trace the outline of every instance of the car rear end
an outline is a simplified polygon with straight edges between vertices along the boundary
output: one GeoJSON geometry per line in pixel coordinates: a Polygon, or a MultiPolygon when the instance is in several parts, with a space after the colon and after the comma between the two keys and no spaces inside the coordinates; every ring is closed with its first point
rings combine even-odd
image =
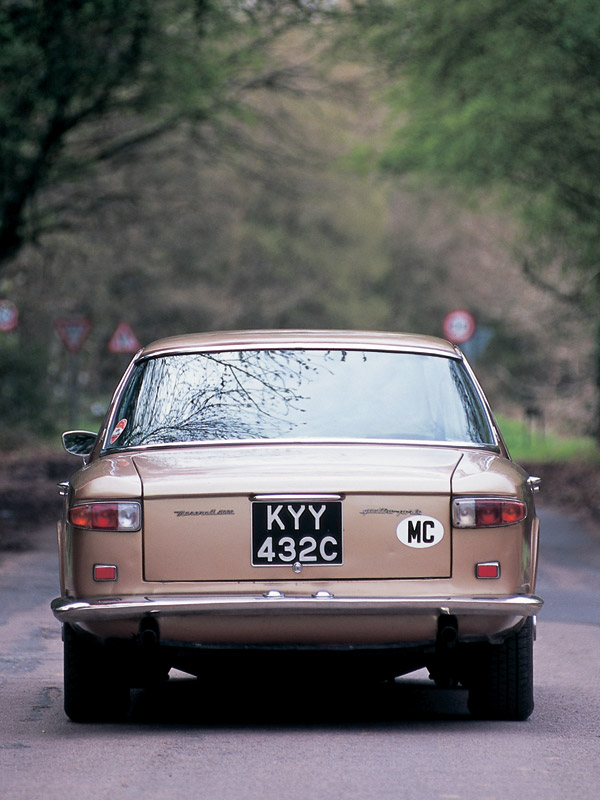
{"type": "MultiPolygon", "coordinates": [[[[196,674],[237,657],[275,657],[304,666],[307,656],[331,660],[388,678],[427,665],[436,681],[469,684],[482,696],[473,668],[528,628],[542,603],[535,593],[538,529],[531,484],[526,474],[509,460],[475,381],[470,386],[471,428],[484,429],[484,441],[437,440],[439,420],[415,436],[385,437],[393,419],[384,407],[374,436],[322,435],[251,439],[249,417],[244,418],[242,436],[203,440],[186,425],[184,441],[171,441],[173,425],[162,424],[158,441],[125,443],[136,425],[126,396],[136,375],[134,364],[116,397],[90,462],[72,478],[60,532],[62,592],[53,605],[55,615],[81,637],[122,655],[131,686],[152,662],[163,671],[173,666],[196,674]]],[[[316,391],[311,383],[298,387],[299,374],[316,368],[314,359],[298,358],[290,342],[276,342],[286,352],[285,366],[293,376],[293,398],[274,382],[279,364],[261,356],[261,383],[267,372],[270,400],[250,413],[271,431],[275,408],[297,404],[299,420],[303,396],[316,391]]],[[[405,351],[460,362],[460,355],[447,344],[409,341],[405,351]]],[[[319,369],[335,372],[348,356],[338,342],[320,342],[319,369]],[[335,343],[342,355],[332,363],[329,353],[335,343]]],[[[222,356],[222,340],[210,350],[210,366],[239,379],[239,364],[222,356]]],[[[193,345],[177,343],[142,354],[141,360],[195,351],[193,345]]],[[[426,413],[433,417],[444,401],[421,398],[405,408],[419,426],[420,404],[430,403],[426,413]]],[[[203,426],[219,406],[222,419],[231,413],[221,395],[203,406],[203,426]]],[[[387,339],[369,343],[378,352],[394,352],[399,342],[387,339]]],[[[302,353],[311,353],[315,342],[302,340],[302,353]]],[[[372,351],[362,342],[357,364],[372,351]]],[[[258,407],[256,393],[241,398],[258,407]]],[[[487,697],[475,709],[490,711],[487,697]]],[[[328,403],[326,391],[319,398],[319,409],[328,403]]],[[[352,411],[352,392],[344,402],[352,411]]],[[[240,430],[238,419],[227,430],[240,430]]],[[[522,706],[512,716],[525,716],[522,706]]],[[[372,402],[367,392],[360,403],[372,402]]]]}

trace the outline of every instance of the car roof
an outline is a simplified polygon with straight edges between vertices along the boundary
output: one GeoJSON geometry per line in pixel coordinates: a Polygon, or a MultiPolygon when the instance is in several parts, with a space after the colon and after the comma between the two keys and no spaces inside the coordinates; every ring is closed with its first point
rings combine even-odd
{"type": "Polygon", "coordinates": [[[416,352],[449,357],[460,357],[459,351],[450,343],[440,338],[414,334],[368,331],[332,330],[254,330],[211,332],[174,336],[156,341],[143,348],[138,354],[138,359],[161,355],[224,350],[281,348],[286,349],[363,349],[416,352]]]}

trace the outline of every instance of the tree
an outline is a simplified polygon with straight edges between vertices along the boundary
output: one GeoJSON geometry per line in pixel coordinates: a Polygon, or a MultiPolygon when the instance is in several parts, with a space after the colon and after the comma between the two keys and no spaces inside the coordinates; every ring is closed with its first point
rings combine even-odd
{"type": "Polygon", "coordinates": [[[596,315],[600,290],[600,88],[600,10],[595,0],[475,0],[368,0],[356,2],[355,13],[372,46],[395,80],[389,96],[392,132],[382,158],[384,168],[394,173],[426,175],[429,180],[462,188],[471,199],[482,189],[501,198],[524,224],[528,243],[521,248],[522,267],[537,283],[596,315]],[[568,292],[549,277],[548,269],[558,263],[572,275],[568,292]]]}
{"type": "Polygon", "coordinates": [[[397,126],[383,160],[388,169],[405,172],[418,169],[469,187],[510,186],[511,204],[517,198],[528,205],[528,220],[565,236],[582,263],[598,263],[600,188],[596,179],[600,166],[600,12],[594,0],[498,0],[438,2],[434,0],[393,0],[379,5],[386,27],[375,25],[373,41],[398,78],[391,102],[397,119],[407,119],[397,126]]]}
{"type": "Polygon", "coordinates": [[[131,152],[137,146],[184,124],[194,127],[225,114],[233,116],[243,113],[243,93],[265,85],[277,89],[290,83],[290,72],[269,69],[264,57],[270,43],[291,26],[308,20],[320,3],[305,4],[299,0],[256,0],[250,3],[221,0],[0,0],[0,265],[13,258],[25,242],[35,241],[40,235],[60,224],[62,205],[38,202],[45,189],[78,180],[99,164],[131,152]]]}
{"type": "MultiPolygon", "coordinates": [[[[70,132],[50,174],[30,208],[26,219],[39,221],[40,247],[25,246],[0,276],[0,296],[9,296],[19,306],[19,329],[6,337],[5,370],[0,369],[8,388],[20,378],[12,355],[35,345],[27,372],[33,385],[42,387],[46,415],[56,427],[64,424],[70,377],[68,355],[53,329],[56,317],[83,316],[94,326],[78,357],[81,427],[94,426],[89,409],[106,402],[128,359],[107,352],[106,345],[119,320],[127,320],[143,343],[181,331],[264,326],[385,327],[387,303],[376,291],[387,269],[385,193],[380,184],[339,168],[339,156],[363,135],[369,91],[353,64],[346,73],[343,64],[329,82],[323,79],[316,57],[322,45],[313,35],[316,25],[299,26],[302,17],[276,25],[274,3],[272,20],[256,21],[254,30],[204,42],[205,51],[214,45],[226,62],[210,96],[201,86],[207,113],[196,118],[182,113],[175,125],[158,136],[135,136],[166,116],[167,104],[148,103],[146,115],[131,107],[126,115],[111,109],[70,132]],[[86,162],[83,157],[97,153],[96,146],[115,151],[113,158],[86,162]]],[[[13,432],[20,437],[38,411],[31,397],[19,404],[12,389],[4,399],[13,432]]],[[[159,54],[166,65],[191,64],[164,53],[159,54]]],[[[178,74],[172,84],[181,88],[180,104],[189,96],[178,74]]],[[[153,91],[173,97],[157,81],[153,91]]],[[[0,418],[0,440],[8,437],[0,418]]]]}

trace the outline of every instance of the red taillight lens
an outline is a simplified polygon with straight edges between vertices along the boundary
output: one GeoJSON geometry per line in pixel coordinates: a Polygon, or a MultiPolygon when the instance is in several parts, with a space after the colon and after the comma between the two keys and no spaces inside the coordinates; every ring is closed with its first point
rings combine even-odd
{"type": "Polygon", "coordinates": [[[85,528],[91,528],[92,512],[91,513],[92,505],[81,505],[72,507],[69,511],[69,521],[73,526],[85,528]]]}
{"type": "Polygon", "coordinates": [[[91,529],[114,530],[118,530],[118,513],[116,504],[103,503],[101,504],[94,504],[91,506],[90,525],[91,529]]]}
{"type": "Polygon", "coordinates": [[[490,502],[480,501],[476,501],[475,506],[475,523],[477,527],[495,526],[502,525],[502,502],[488,501],[490,502]]]}
{"type": "Polygon", "coordinates": [[[486,527],[496,527],[510,525],[524,520],[527,515],[527,508],[525,503],[518,500],[498,498],[474,498],[455,498],[452,505],[453,525],[459,528],[486,527]]]}
{"type": "Polygon", "coordinates": [[[92,530],[117,531],[135,531],[141,528],[141,508],[138,502],[101,502],[80,504],[71,507],[68,517],[70,524],[76,527],[92,530]]]}
{"type": "Polygon", "coordinates": [[[92,528],[108,530],[119,530],[119,516],[117,504],[94,504],[92,512],[92,528]]]}
{"type": "Polygon", "coordinates": [[[504,501],[503,506],[503,518],[504,524],[510,524],[521,521],[526,516],[526,509],[524,503],[504,501]]]}

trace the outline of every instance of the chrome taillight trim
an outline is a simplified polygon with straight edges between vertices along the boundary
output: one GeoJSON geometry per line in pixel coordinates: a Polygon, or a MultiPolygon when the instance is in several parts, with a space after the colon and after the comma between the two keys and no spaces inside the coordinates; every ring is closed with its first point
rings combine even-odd
{"type": "Polygon", "coordinates": [[[142,527],[142,509],[141,502],[137,500],[89,500],[74,503],[69,507],[67,518],[70,525],[79,530],[98,532],[119,532],[127,533],[140,531],[142,527]],[[112,507],[117,506],[117,514],[118,524],[113,527],[101,525],[94,525],[93,518],[95,513],[99,513],[98,509],[112,507]],[[72,513],[77,509],[87,509],[89,513],[89,524],[79,524],[73,520],[72,513]],[[127,514],[131,516],[132,520],[130,524],[123,524],[127,514]]]}
{"type": "Polygon", "coordinates": [[[506,496],[473,495],[454,497],[451,504],[452,526],[457,529],[490,528],[507,527],[524,521],[528,514],[527,504],[518,498],[506,496]],[[481,506],[488,504],[502,504],[519,506],[523,514],[516,519],[483,523],[477,516],[477,504],[481,506]]]}

